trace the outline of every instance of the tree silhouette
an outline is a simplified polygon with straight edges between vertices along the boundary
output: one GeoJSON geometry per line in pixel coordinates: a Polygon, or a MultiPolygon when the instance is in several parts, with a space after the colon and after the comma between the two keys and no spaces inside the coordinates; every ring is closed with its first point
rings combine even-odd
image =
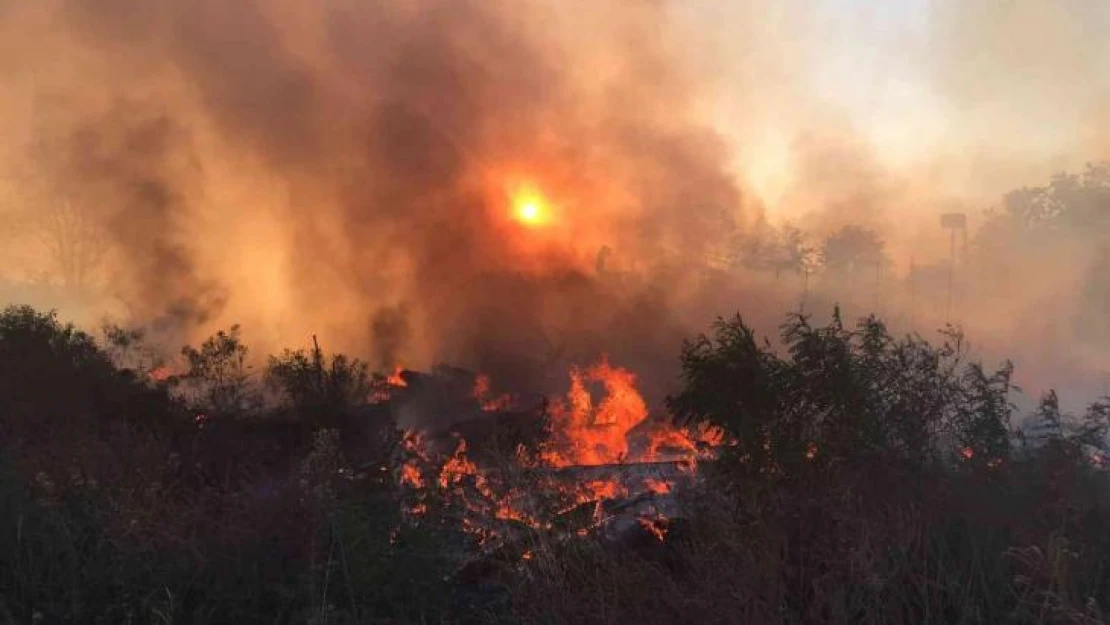
{"type": "Polygon", "coordinates": [[[818,261],[817,250],[809,244],[808,236],[804,231],[789,224],[785,225],[778,229],[768,228],[754,236],[743,239],[736,243],[740,262],[746,267],[760,271],[773,271],[777,280],[783,273],[792,273],[798,275],[805,275],[814,269],[818,261]]]}
{"type": "Polygon", "coordinates": [[[257,407],[258,399],[252,391],[249,381],[251,368],[247,363],[248,348],[241,342],[239,325],[234,325],[228,331],[221,330],[204,341],[199,349],[189,346],[184,347],[181,352],[189,369],[179,378],[183,382],[187,383],[198,410],[206,411],[204,417],[232,417],[242,415],[257,407]]]}
{"type": "Polygon", "coordinates": [[[831,272],[850,275],[863,270],[872,270],[886,264],[885,245],[877,232],[856,225],[848,225],[829,235],[825,240],[821,250],[821,257],[824,267],[831,272]]]}
{"type": "Polygon", "coordinates": [[[37,217],[37,234],[44,245],[64,286],[77,292],[82,292],[87,288],[95,272],[101,264],[108,249],[107,240],[102,226],[91,213],[68,200],[47,203],[37,217]]]}

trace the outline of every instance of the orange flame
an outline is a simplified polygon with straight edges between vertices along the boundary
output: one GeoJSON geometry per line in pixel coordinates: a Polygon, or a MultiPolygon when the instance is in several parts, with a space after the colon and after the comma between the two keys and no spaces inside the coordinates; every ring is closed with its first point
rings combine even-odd
{"type": "Polygon", "coordinates": [[[491,389],[491,381],[489,376],[485,374],[480,374],[476,377],[472,395],[480,404],[482,411],[489,412],[495,412],[507,410],[512,406],[513,402],[512,396],[508,394],[504,394],[497,396],[492,396],[491,389]]]}
{"type": "Polygon", "coordinates": [[[638,520],[642,527],[650,533],[661,542],[665,540],[667,529],[666,523],[667,519],[661,515],[654,517],[641,516],[638,520]]]}
{"type": "MultiPolygon", "coordinates": [[[[709,427],[682,429],[668,423],[648,423],[648,407],[636,387],[636,377],[631,371],[611,365],[605,355],[595,364],[584,369],[576,367],[569,372],[570,385],[566,395],[554,401],[550,412],[552,430],[548,441],[537,450],[517,447],[516,463],[525,468],[609,465],[625,461],[650,462],[664,458],[680,463],[679,471],[688,475],[695,473],[698,459],[711,456],[726,438],[722,429],[709,427]]],[[[512,528],[499,522],[521,523],[533,528],[551,528],[553,523],[542,521],[545,507],[553,503],[556,514],[587,504],[595,504],[587,527],[575,529],[580,536],[605,523],[608,513],[602,501],[631,496],[630,489],[661,495],[672,493],[676,484],[662,478],[642,478],[635,487],[618,471],[604,478],[596,475],[570,483],[578,471],[542,475],[533,483],[543,494],[512,487],[502,472],[481,470],[467,455],[468,443],[459,436],[452,454],[433,461],[421,435],[406,431],[402,445],[411,459],[400,467],[400,482],[415,489],[416,503],[408,506],[413,517],[426,513],[428,488],[439,488],[450,508],[463,511],[460,527],[482,545],[512,528]]],[[[484,410],[501,410],[513,403],[509,395],[493,396],[490,377],[484,374],[476,376],[472,393],[484,410]]],[[[666,517],[652,513],[639,515],[638,522],[657,539],[664,540],[668,527],[666,517]]]]}
{"type": "Polygon", "coordinates": [[[403,368],[401,365],[396,365],[392,374],[386,378],[386,382],[390,385],[396,387],[407,387],[407,383],[402,376],[403,368]]]}
{"type": "Polygon", "coordinates": [[[402,376],[404,370],[401,365],[396,365],[392,373],[385,377],[384,381],[375,380],[370,397],[371,403],[383,403],[390,400],[395,389],[407,387],[407,383],[402,376]]]}
{"type": "Polygon", "coordinates": [[[815,459],[818,453],[818,448],[815,443],[810,442],[807,446],[805,455],[807,460],[811,460],[815,459]]]}
{"type": "Polygon", "coordinates": [[[582,491],[584,496],[587,497],[586,501],[594,501],[602,499],[611,499],[628,495],[627,488],[621,484],[613,480],[591,480],[582,484],[582,491]]]}
{"type": "Polygon", "coordinates": [[[155,382],[163,382],[169,379],[173,374],[170,367],[163,365],[151,370],[148,375],[151,380],[155,382]]]}
{"type": "Polygon", "coordinates": [[[604,355],[598,363],[584,370],[575,368],[570,371],[571,386],[565,397],[554,402],[551,411],[554,439],[542,458],[549,464],[555,466],[611,464],[629,460],[640,462],[653,462],[665,458],[693,459],[711,457],[726,438],[721,428],[704,426],[692,431],[678,428],[666,423],[655,424],[646,433],[647,449],[629,459],[629,436],[649,418],[646,404],[636,388],[635,375],[628,370],[612,366],[604,355]],[[587,383],[600,384],[605,390],[597,407],[587,387],[587,383]]]}
{"type": "Polygon", "coordinates": [[[424,487],[424,480],[418,467],[411,463],[402,464],[401,477],[401,483],[416,489],[420,489],[424,487]]]}
{"type": "Polygon", "coordinates": [[[635,375],[627,370],[609,365],[607,357],[603,356],[599,362],[586,370],[575,368],[570,372],[571,387],[564,401],[556,401],[552,408],[553,423],[557,429],[557,443],[561,448],[548,455],[547,460],[556,466],[609,464],[622,461],[628,453],[628,433],[648,416],[646,404],[635,387],[635,375]],[[605,396],[595,409],[586,382],[600,383],[605,388],[605,396]]]}

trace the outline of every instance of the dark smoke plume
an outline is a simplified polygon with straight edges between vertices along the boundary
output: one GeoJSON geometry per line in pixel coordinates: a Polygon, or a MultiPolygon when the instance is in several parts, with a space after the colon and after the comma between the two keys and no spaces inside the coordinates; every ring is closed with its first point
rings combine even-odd
{"type": "Polygon", "coordinates": [[[684,288],[654,289],[652,277],[677,271],[723,241],[741,210],[741,195],[727,170],[724,143],[694,119],[696,91],[668,49],[666,8],[657,3],[609,3],[604,20],[568,15],[562,3],[404,0],[370,3],[184,0],[85,2],[64,0],[50,8],[50,44],[112,78],[97,86],[97,98],[81,96],[79,77],[57,87],[73,105],[42,125],[58,145],[48,156],[57,187],[102,216],[113,238],[121,295],[142,319],[172,319],[194,333],[235,322],[289,334],[260,339],[280,344],[317,331],[331,344],[368,355],[382,368],[401,361],[417,366],[443,359],[508,377],[505,383],[544,384],[546,368],[613,350],[673,360],[678,338],[643,337],[673,326],[671,304],[682,298],[684,288]],[[645,260],[643,282],[617,291],[597,282],[594,263],[603,244],[645,260]],[[532,229],[512,220],[514,188],[538,188],[553,223],[532,229]]]}

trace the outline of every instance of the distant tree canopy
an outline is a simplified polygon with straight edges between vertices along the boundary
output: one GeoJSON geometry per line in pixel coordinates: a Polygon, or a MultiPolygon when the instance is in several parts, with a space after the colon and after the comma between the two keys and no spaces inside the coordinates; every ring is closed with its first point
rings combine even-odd
{"type": "Polygon", "coordinates": [[[1008,193],[1003,200],[1004,214],[1025,228],[1040,231],[1057,230],[1087,238],[1097,237],[1110,227],[1110,163],[1088,164],[1083,174],[1060,173],[1054,176],[1047,185],[1038,187],[1025,187],[1008,193]]]}
{"type": "Polygon", "coordinates": [[[821,250],[821,257],[826,270],[847,274],[863,270],[873,270],[887,263],[885,244],[880,236],[876,231],[853,225],[847,225],[827,236],[821,250]]]}
{"type": "Polygon", "coordinates": [[[1051,269],[1079,273],[1083,280],[1077,314],[1072,321],[1075,334],[1085,340],[1110,340],[1110,283],[1106,278],[1110,273],[1110,163],[1088,164],[1081,174],[1059,173],[1044,186],[1020,188],[1004,196],[1001,208],[988,214],[988,219],[975,235],[973,249],[975,269],[990,278],[980,284],[982,288],[1009,288],[1010,284],[997,277],[1016,273],[1027,267],[1039,270],[1051,269]]]}
{"type": "Polygon", "coordinates": [[[1019,188],[1005,195],[1000,208],[989,212],[987,220],[976,233],[974,242],[980,263],[998,257],[1025,253],[1031,245],[1063,243],[1068,244],[1105,245],[1106,236],[1110,229],[1110,163],[1088,164],[1082,174],[1058,173],[1044,186],[1019,188]]]}
{"type": "Polygon", "coordinates": [[[777,277],[783,273],[804,274],[813,270],[818,262],[817,250],[810,244],[806,232],[789,224],[777,229],[769,228],[753,237],[745,238],[736,244],[739,262],[744,266],[759,271],[773,271],[777,277]]]}

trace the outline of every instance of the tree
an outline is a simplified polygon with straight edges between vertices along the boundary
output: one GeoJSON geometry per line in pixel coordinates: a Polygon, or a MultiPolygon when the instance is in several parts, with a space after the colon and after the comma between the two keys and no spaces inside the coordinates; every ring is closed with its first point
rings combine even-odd
{"type": "Polygon", "coordinates": [[[1003,200],[1004,216],[1013,220],[1025,229],[1058,232],[1077,235],[1088,240],[1098,240],[1110,225],[1110,163],[1089,163],[1082,174],[1057,173],[1047,185],[1038,187],[1024,187],[1008,193],[1003,200]]]}
{"type": "Polygon", "coordinates": [[[831,234],[825,239],[821,251],[821,259],[824,266],[829,271],[846,275],[851,275],[863,270],[875,270],[886,264],[885,245],[877,232],[854,225],[848,225],[831,234]]]}
{"type": "Polygon", "coordinates": [[[1025,431],[1025,435],[1038,444],[1042,444],[1050,440],[1058,440],[1064,438],[1064,422],[1065,418],[1060,409],[1058,397],[1055,390],[1048,390],[1042,397],[1032,417],[1030,425],[1025,431]]]}
{"type": "Polygon", "coordinates": [[[783,272],[807,276],[816,267],[818,260],[817,250],[808,243],[808,235],[803,231],[787,223],[778,230],[769,226],[752,236],[742,238],[734,244],[741,264],[757,271],[773,271],[777,280],[783,272]]]}
{"type": "Polygon", "coordinates": [[[234,325],[227,331],[221,330],[204,341],[199,349],[188,346],[182,348],[182,356],[186,359],[187,371],[178,378],[188,386],[197,409],[203,411],[205,418],[239,416],[251,412],[258,406],[258,398],[249,385],[250,367],[246,361],[249,349],[240,341],[238,325],[234,325]]]}
{"type": "Polygon", "coordinates": [[[55,436],[62,432],[76,433],[85,425],[93,425],[108,419],[137,420],[149,424],[150,420],[171,413],[165,391],[151,387],[132,371],[117,369],[106,351],[101,348],[92,337],[70,324],[61,323],[54,312],[41,313],[29,307],[7,307],[0,314],[0,440],[17,440],[18,436],[2,434],[5,428],[12,428],[32,438],[55,436]]]}
{"type": "Polygon", "coordinates": [[[327,426],[336,425],[358,405],[365,403],[371,391],[370,375],[366,364],[341,354],[332,355],[329,362],[313,336],[313,348],[309,354],[302,350],[285,350],[280,357],[270,357],[265,373],[266,383],[284,395],[298,414],[313,423],[327,426]]]}
{"type": "Polygon", "coordinates": [[[93,275],[101,264],[108,249],[106,235],[102,226],[90,212],[82,209],[68,200],[48,202],[38,215],[37,231],[46,248],[65,287],[81,293],[88,287],[93,275]]]}
{"type": "Polygon", "coordinates": [[[1107,446],[1107,435],[1110,430],[1110,399],[1104,398],[1091,404],[1087,409],[1079,425],[1074,439],[1081,444],[1089,445],[1099,449],[1105,451],[1107,446]]]}

